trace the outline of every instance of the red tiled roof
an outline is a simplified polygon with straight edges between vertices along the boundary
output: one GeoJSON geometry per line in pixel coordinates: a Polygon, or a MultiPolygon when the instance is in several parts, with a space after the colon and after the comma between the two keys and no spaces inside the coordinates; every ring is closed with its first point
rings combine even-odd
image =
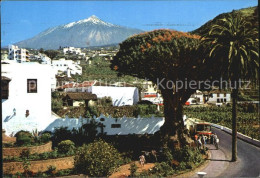
{"type": "Polygon", "coordinates": [[[58,87],[59,88],[65,89],[66,88],[73,88],[84,87],[88,87],[93,86],[94,82],[95,81],[86,81],[82,83],[72,83],[66,84],[62,86],[58,87]]]}

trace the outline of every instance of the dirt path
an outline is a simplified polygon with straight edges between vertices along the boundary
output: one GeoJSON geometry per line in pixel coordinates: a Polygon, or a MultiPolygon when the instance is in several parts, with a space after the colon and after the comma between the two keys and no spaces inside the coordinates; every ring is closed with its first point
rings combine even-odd
{"type": "MultiPolygon", "coordinates": [[[[118,172],[113,173],[110,177],[111,178],[126,177],[130,175],[130,169],[129,171],[130,165],[132,163],[128,164],[127,164],[120,167],[118,172]]],[[[154,167],[155,164],[153,163],[148,163],[143,166],[145,167],[141,167],[140,163],[137,161],[135,161],[135,163],[137,166],[138,167],[137,172],[142,172],[143,170],[147,170],[154,167]]]]}

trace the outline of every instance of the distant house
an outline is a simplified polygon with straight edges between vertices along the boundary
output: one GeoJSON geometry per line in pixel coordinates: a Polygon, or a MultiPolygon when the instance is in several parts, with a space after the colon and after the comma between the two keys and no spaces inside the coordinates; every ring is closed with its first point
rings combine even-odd
{"type": "Polygon", "coordinates": [[[133,105],[138,103],[139,99],[139,95],[138,88],[134,87],[122,87],[104,86],[96,86],[94,85],[88,88],[88,92],[92,93],[97,95],[98,98],[109,97],[111,97],[113,106],[120,106],[133,105]]]}
{"type": "Polygon", "coordinates": [[[157,87],[156,85],[151,82],[153,81],[146,81],[142,83],[141,82],[142,88],[145,90],[141,92],[141,100],[149,101],[153,103],[153,104],[162,105],[163,105],[163,98],[162,98],[160,93],[158,92],[157,87]]]}
{"type": "MultiPolygon", "coordinates": [[[[62,90],[65,92],[87,92],[98,95],[97,96],[97,98],[109,97],[113,98],[112,99],[113,106],[119,106],[132,105],[136,104],[139,100],[139,95],[138,88],[134,87],[121,87],[108,84],[96,81],[84,81],[86,82],[78,83],[72,83],[66,84],[57,88],[57,90],[62,90]]],[[[119,85],[117,82],[115,85],[119,85]]]]}
{"type": "Polygon", "coordinates": [[[5,50],[1,50],[1,61],[6,60],[8,60],[8,52],[5,50]]]}
{"type": "Polygon", "coordinates": [[[51,119],[51,73],[49,72],[51,69],[50,65],[46,65],[37,63],[18,63],[4,64],[2,63],[1,79],[2,111],[2,125],[7,133],[20,130],[27,130],[31,131],[32,127],[27,125],[26,126],[26,121],[29,120],[34,121],[35,125],[33,127],[35,129],[43,129],[46,127],[45,122],[51,119]]]}
{"type": "Polygon", "coordinates": [[[97,96],[94,94],[89,93],[85,92],[84,93],[82,92],[73,92],[69,93],[66,93],[66,95],[63,99],[63,102],[65,106],[81,106],[79,105],[84,104],[87,108],[88,106],[90,101],[92,101],[97,100],[97,96]]]}
{"type": "Polygon", "coordinates": [[[212,92],[211,90],[208,94],[204,94],[205,100],[207,103],[212,104],[220,105],[224,103],[228,103],[231,102],[231,94],[225,91],[217,90],[213,90],[212,92]]]}
{"type": "Polygon", "coordinates": [[[191,96],[186,103],[186,105],[203,104],[204,104],[204,100],[205,102],[203,94],[201,91],[198,90],[193,94],[191,96]]]}
{"type": "Polygon", "coordinates": [[[66,60],[63,58],[62,58],[58,60],[53,60],[51,65],[55,71],[56,75],[57,74],[61,73],[59,72],[68,73],[68,69],[69,71],[69,73],[75,75],[76,74],[82,75],[82,67],[75,62],[71,60],[66,60]]]}
{"type": "Polygon", "coordinates": [[[9,60],[12,60],[20,63],[23,62],[29,62],[29,51],[25,49],[21,48],[17,48],[19,47],[14,45],[9,45],[8,50],[8,56],[9,60]]]}
{"type": "Polygon", "coordinates": [[[85,57],[85,53],[82,53],[80,48],[70,47],[64,47],[63,49],[63,53],[66,54],[74,54],[78,55],[83,56],[85,57]]]}

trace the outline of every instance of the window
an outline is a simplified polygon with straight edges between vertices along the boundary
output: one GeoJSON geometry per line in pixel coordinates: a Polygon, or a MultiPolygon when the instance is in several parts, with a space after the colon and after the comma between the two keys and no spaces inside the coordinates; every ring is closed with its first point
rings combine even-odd
{"type": "Polygon", "coordinates": [[[221,102],[219,101],[221,100],[217,99],[217,103],[221,102]]]}
{"type": "Polygon", "coordinates": [[[100,121],[105,121],[105,119],[104,118],[100,118],[100,121]]]}
{"type": "Polygon", "coordinates": [[[37,93],[37,79],[27,79],[27,93],[37,93]]]}
{"type": "Polygon", "coordinates": [[[226,93],[224,93],[224,97],[226,97],[226,93]]]}
{"type": "Polygon", "coordinates": [[[9,82],[11,81],[5,80],[1,80],[1,93],[2,99],[8,99],[9,95],[9,82]]]}
{"type": "Polygon", "coordinates": [[[217,93],[217,97],[220,97],[220,95],[221,94],[217,93]]]}
{"type": "Polygon", "coordinates": [[[111,124],[111,128],[121,128],[121,124],[111,124]]]}

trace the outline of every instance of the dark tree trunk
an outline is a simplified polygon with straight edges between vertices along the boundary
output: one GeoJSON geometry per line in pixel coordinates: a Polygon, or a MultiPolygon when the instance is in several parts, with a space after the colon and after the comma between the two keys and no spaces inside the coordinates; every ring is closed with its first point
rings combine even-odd
{"type": "Polygon", "coordinates": [[[181,147],[186,145],[190,142],[187,140],[188,136],[184,132],[185,129],[183,119],[183,105],[187,100],[190,97],[191,93],[186,93],[188,92],[183,93],[179,92],[174,94],[172,90],[161,90],[164,101],[164,110],[165,122],[163,126],[162,126],[160,130],[164,137],[170,137],[174,139],[174,141],[178,142],[181,147]]]}
{"type": "Polygon", "coordinates": [[[172,90],[161,90],[164,101],[164,111],[165,121],[164,125],[160,129],[163,135],[166,136],[172,136],[176,135],[176,115],[177,108],[176,95],[174,95],[172,90]]]}
{"type": "Polygon", "coordinates": [[[237,161],[237,103],[238,93],[238,89],[237,87],[232,90],[232,161],[237,161]]]}

